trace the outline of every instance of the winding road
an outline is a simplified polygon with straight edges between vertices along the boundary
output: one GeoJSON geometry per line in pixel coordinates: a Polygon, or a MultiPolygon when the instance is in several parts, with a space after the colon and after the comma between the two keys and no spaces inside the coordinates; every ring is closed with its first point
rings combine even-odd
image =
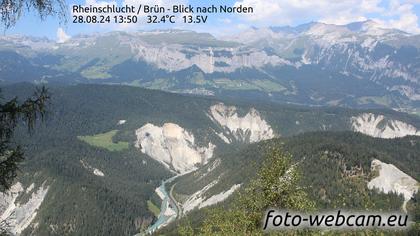
{"type": "Polygon", "coordinates": [[[176,184],[175,182],[174,186],[173,184],[170,190],[169,195],[169,196],[172,201],[177,209],[176,212],[178,212],[178,214],[177,218],[181,217],[182,215],[182,208],[176,200],[174,196],[173,198],[173,190],[176,184]]]}

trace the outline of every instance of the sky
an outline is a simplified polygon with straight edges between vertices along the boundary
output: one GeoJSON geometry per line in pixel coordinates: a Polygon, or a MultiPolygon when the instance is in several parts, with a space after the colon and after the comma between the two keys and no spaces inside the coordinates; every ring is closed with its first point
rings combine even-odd
{"type": "Polygon", "coordinates": [[[42,22],[34,12],[24,12],[16,25],[2,32],[6,35],[16,34],[45,37],[63,42],[74,35],[113,31],[131,31],[161,29],[185,29],[211,33],[217,36],[221,36],[238,33],[250,27],[284,26],[288,25],[293,26],[314,21],[333,24],[345,24],[356,21],[373,20],[385,28],[394,28],[415,34],[420,34],[420,0],[299,0],[66,0],[68,7],[68,22],[62,22],[56,17],[48,17],[42,22]],[[143,14],[139,19],[139,24],[76,24],[72,22],[71,6],[77,4],[86,5],[101,5],[108,4],[123,5],[156,4],[167,7],[178,4],[190,4],[194,6],[224,5],[233,6],[249,6],[254,8],[254,14],[209,14],[209,21],[205,24],[185,24],[181,23],[171,24],[145,24],[143,14]]]}

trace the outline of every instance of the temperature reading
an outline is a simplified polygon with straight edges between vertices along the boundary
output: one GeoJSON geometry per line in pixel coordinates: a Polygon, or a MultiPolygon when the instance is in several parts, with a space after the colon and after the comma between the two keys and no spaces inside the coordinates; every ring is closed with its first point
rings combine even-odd
{"type": "Polygon", "coordinates": [[[148,15],[147,18],[147,23],[164,23],[168,22],[171,23],[175,23],[175,16],[173,15],[167,15],[160,17],[159,17],[155,15],[148,15]]]}
{"type": "Polygon", "coordinates": [[[195,23],[197,24],[202,23],[206,23],[206,22],[208,18],[208,16],[196,15],[195,17],[191,15],[186,15],[188,16],[183,16],[184,23],[195,23]]]}

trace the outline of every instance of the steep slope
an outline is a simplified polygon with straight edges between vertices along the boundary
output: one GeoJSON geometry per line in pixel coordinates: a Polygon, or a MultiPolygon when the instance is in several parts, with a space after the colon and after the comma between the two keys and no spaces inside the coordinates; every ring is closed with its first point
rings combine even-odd
{"type": "Polygon", "coordinates": [[[352,124],[353,128],[356,132],[360,132],[374,137],[383,138],[390,138],[403,137],[409,135],[413,135],[420,136],[420,132],[417,128],[412,125],[403,122],[398,120],[388,120],[382,115],[377,115],[370,113],[365,113],[356,117],[352,117],[352,124]]]}
{"type": "MultiPolygon", "coordinates": [[[[133,235],[147,229],[157,218],[154,209],[163,202],[154,191],[165,180],[176,175],[170,170],[185,174],[192,170],[196,170],[181,177],[165,188],[187,209],[186,213],[193,214],[195,208],[204,208],[218,204],[224,204],[242,188],[255,172],[255,167],[265,151],[258,141],[279,137],[285,140],[292,136],[310,131],[333,131],[352,130],[351,119],[365,113],[372,113],[419,127],[420,121],[415,117],[391,111],[362,111],[338,108],[304,107],[300,106],[228,101],[169,93],[126,86],[96,85],[50,86],[53,99],[46,122],[37,127],[34,135],[28,136],[24,126],[17,128],[16,141],[25,147],[26,159],[18,179],[25,191],[34,183],[33,191],[38,191],[45,181],[44,190],[49,187],[33,219],[21,235],[59,235],[87,233],[98,234],[133,235]],[[233,141],[227,144],[220,134],[233,141]],[[248,144],[250,148],[238,154],[248,144]],[[216,180],[215,184],[202,191],[207,186],[216,180]]],[[[379,155],[374,158],[394,165],[415,179],[419,178],[416,167],[417,140],[395,139],[385,140],[365,138],[361,143],[374,146],[371,142],[382,143],[384,152],[393,156],[379,155]]],[[[310,157],[309,153],[315,153],[314,160],[325,152],[324,144],[340,138],[329,133],[322,139],[316,136],[307,141],[304,135],[289,139],[296,151],[307,150],[305,156],[310,157]],[[307,147],[316,147],[320,149],[312,150],[307,147]]],[[[33,93],[34,86],[27,84],[10,85],[2,89],[5,99],[16,96],[23,98],[33,93]]],[[[365,137],[351,132],[348,140],[340,140],[347,145],[345,150],[360,150],[359,157],[370,155],[369,149],[351,143],[351,137],[365,137]]],[[[337,193],[330,189],[325,202],[320,203],[331,206],[333,199],[338,204],[337,193]]],[[[15,204],[27,202],[31,193],[16,198],[15,204]]],[[[367,166],[365,172],[370,170],[370,161],[361,163],[367,166]]],[[[336,190],[347,194],[345,187],[336,190]]],[[[403,202],[398,201],[397,209],[403,202]]],[[[330,166],[336,166],[336,162],[332,162],[330,166]]]]}
{"type": "Polygon", "coordinates": [[[379,175],[371,180],[368,184],[368,189],[376,189],[385,193],[395,193],[403,195],[404,199],[403,210],[406,211],[406,206],[407,202],[411,200],[418,190],[420,185],[417,181],[400,170],[392,164],[387,164],[378,160],[373,160],[371,165],[372,171],[376,171],[379,172],[379,175]]]}
{"type": "MultiPolygon", "coordinates": [[[[211,161],[207,166],[178,179],[174,185],[175,196],[180,201],[187,199],[185,207],[187,214],[178,222],[192,222],[193,226],[200,225],[207,213],[203,209],[202,204],[220,193],[230,191],[231,187],[240,185],[246,187],[250,180],[255,178],[255,171],[259,168],[267,150],[274,147],[278,147],[292,155],[294,161],[302,176],[301,184],[315,204],[318,210],[343,208],[357,210],[405,211],[407,203],[418,204],[413,199],[419,187],[419,174],[420,162],[416,158],[420,152],[420,137],[407,137],[399,139],[377,139],[360,134],[349,132],[317,132],[309,133],[287,138],[274,139],[253,144],[225,155],[218,156],[220,164],[213,168],[211,161]],[[196,185],[205,186],[202,190],[197,192],[194,190],[196,185]],[[184,197],[193,191],[189,198],[184,197]]],[[[234,193],[230,199],[218,205],[224,209],[229,208],[231,200],[235,197],[234,193]]],[[[174,223],[161,233],[168,233],[174,230],[174,223]]],[[[235,191],[241,191],[240,187],[235,191]]]]}
{"type": "Polygon", "coordinates": [[[263,119],[261,117],[259,113],[255,108],[251,108],[249,112],[243,117],[239,117],[237,112],[237,108],[233,106],[226,106],[222,103],[210,106],[209,117],[214,122],[220,125],[224,131],[223,133],[218,133],[219,137],[220,137],[227,143],[231,143],[232,141],[249,142],[251,143],[273,138],[274,137],[274,133],[270,125],[263,119]],[[228,137],[233,137],[233,140],[225,136],[225,132],[228,137]]]}
{"type": "Polygon", "coordinates": [[[3,200],[0,203],[0,208],[2,213],[0,216],[0,221],[6,225],[6,230],[10,231],[13,235],[19,235],[31,224],[32,224],[37,215],[37,211],[42,203],[48,191],[49,187],[44,184],[38,188],[34,190],[34,182],[28,188],[24,190],[21,183],[17,182],[17,183],[13,185],[9,191],[5,193],[0,193],[0,200],[3,200]],[[18,198],[22,198],[22,195],[29,195],[27,201],[22,202],[17,200],[18,198]]]}
{"type": "Polygon", "coordinates": [[[196,192],[187,198],[185,202],[184,202],[182,206],[183,210],[183,214],[185,214],[195,209],[200,209],[206,207],[211,206],[224,201],[238,189],[240,188],[241,184],[237,184],[233,185],[230,189],[227,190],[211,196],[206,198],[205,194],[208,190],[216,184],[217,184],[217,180],[213,181],[213,182],[206,186],[201,190],[196,192]]]}
{"type": "Polygon", "coordinates": [[[198,147],[195,145],[194,136],[192,135],[181,127],[175,124],[169,123],[165,123],[162,127],[158,127],[151,124],[147,124],[136,130],[137,140],[135,145],[137,148],[141,148],[141,151],[162,163],[168,168],[171,168],[182,174],[194,170],[196,166],[206,164],[213,155],[213,151],[215,147],[212,143],[208,143],[208,147],[198,147]]]}

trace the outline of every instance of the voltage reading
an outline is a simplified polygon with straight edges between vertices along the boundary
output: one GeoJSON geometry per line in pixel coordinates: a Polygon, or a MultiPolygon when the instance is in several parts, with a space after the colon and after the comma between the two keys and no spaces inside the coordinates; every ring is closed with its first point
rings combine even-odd
{"type": "Polygon", "coordinates": [[[208,16],[196,15],[195,17],[191,15],[189,15],[181,17],[183,18],[184,23],[195,23],[197,24],[202,23],[206,23],[208,18],[208,16]]]}

